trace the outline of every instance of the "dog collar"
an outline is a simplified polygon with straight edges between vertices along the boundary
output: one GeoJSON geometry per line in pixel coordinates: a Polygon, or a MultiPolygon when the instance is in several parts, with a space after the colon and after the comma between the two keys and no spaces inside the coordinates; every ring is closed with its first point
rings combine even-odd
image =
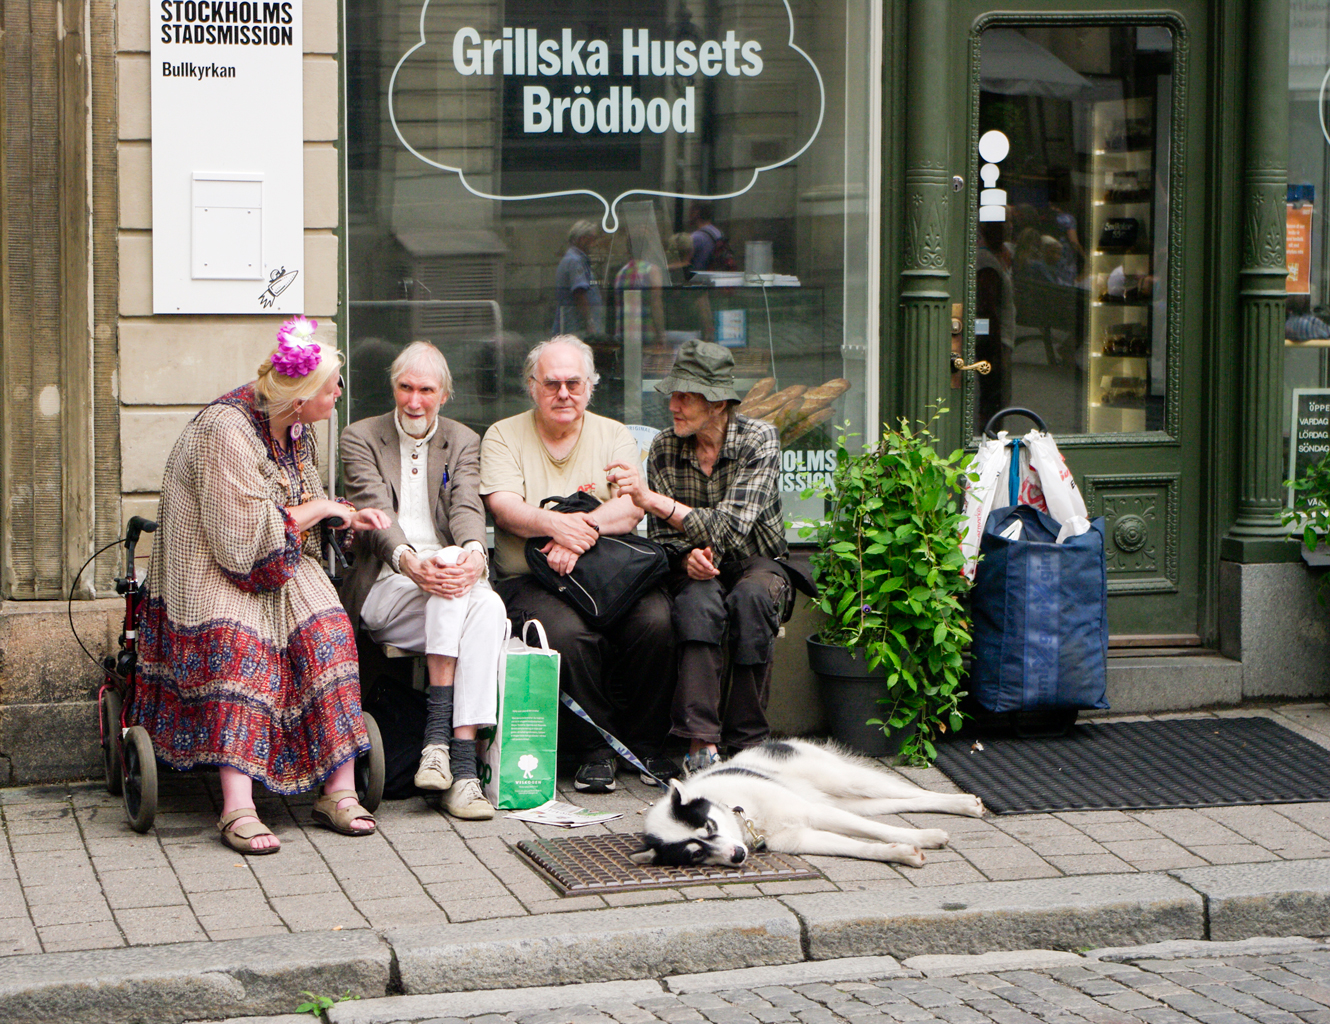
{"type": "Polygon", "coordinates": [[[732,809],[740,819],[750,839],[754,852],[764,852],[767,847],[766,837],[757,827],[753,820],[745,814],[743,808],[737,806],[732,809]]]}

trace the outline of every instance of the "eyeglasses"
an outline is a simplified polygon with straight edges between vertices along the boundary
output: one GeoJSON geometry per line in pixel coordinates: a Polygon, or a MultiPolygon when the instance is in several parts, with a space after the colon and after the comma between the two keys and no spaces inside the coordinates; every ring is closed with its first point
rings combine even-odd
{"type": "Polygon", "coordinates": [[[340,390],[345,390],[345,381],[343,375],[339,374],[337,381],[337,388],[340,390]]]}
{"type": "MultiPolygon", "coordinates": [[[[587,388],[587,380],[582,378],[571,378],[566,380],[548,379],[536,381],[547,396],[557,396],[562,388],[566,388],[570,396],[581,396],[587,388]]],[[[533,376],[530,380],[537,380],[533,376]]]]}

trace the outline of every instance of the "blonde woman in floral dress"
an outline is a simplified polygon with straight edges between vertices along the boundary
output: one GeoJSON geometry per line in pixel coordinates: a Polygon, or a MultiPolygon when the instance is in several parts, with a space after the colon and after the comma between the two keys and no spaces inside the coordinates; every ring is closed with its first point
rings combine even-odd
{"type": "Polygon", "coordinates": [[[327,498],[320,484],[314,435],[306,426],[328,419],[341,392],[340,355],[314,339],[315,322],[295,317],[278,332],[279,345],[259,369],[258,378],[218,398],[195,417],[178,440],[166,466],[140,629],[139,680],[128,719],[147,728],[159,759],[178,769],[218,765],[224,806],[218,826],[223,843],[242,854],[275,854],[281,842],[257,817],[252,792],[254,779],[276,793],[293,794],[323,787],[313,812],[315,822],[347,835],[369,835],[376,829],[373,816],[358,803],[354,790],[354,758],[369,747],[361,713],[356,647],[348,620],[318,560],[321,523],[337,516],[354,529],[379,529],[390,523],[378,509],[356,510],[327,498]]]}

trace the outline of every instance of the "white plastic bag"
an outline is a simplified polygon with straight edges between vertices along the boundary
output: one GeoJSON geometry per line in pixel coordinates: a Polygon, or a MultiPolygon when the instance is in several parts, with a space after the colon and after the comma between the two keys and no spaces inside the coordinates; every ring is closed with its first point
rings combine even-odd
{"type": "MultiPolygon", "coordinates": [[[[1036,429],[1031,429],[1021,440],[1018,466],[1019,484],[1016,503],[1031,505],[1062,523],[1076,517],[1087,517],[1087,511],[1083,498],[1052,437],[1036,429]]],[[[965,509],[965,534],[962,540],[962,551],[965,557],[963,575],[974,578],[984,526],[991,510],[1012,505],[1010,490],[1011,442],[1006,431],[999,431],[997,438],[982,441],[973,468],[979,477],[967,486],[965,509]]]]}
{"type": "MultiPolygon", "coordinates": [[[[1087,517],[1087,506],[1051,435],[1032,430],[1024,439],[1023,449],[1029,449],[1031,477],[1035,479],[1040,489],[1043,503],[1028,501],[1022,495],[1022,503],[1036,504],[1061,524],[1076,516],[1087,517]]],[[[1022,487],[1023,495],[1025,479],[1023,474],[1022,487]]]]}
{"type": "Polygon", "coordinates": [[[1007,503],[1007,474],[1011,453],[1007,447],[1006,432],[1002,431],[996,439],[982,441],[971,471],[977,473],[977,479],[968,482],[965,505],[965,531],[962,541],[962,551],[966,559],[962,571],[965,576],[973,578],[977,562],[980,540],[989,511],[1007,503]]]}

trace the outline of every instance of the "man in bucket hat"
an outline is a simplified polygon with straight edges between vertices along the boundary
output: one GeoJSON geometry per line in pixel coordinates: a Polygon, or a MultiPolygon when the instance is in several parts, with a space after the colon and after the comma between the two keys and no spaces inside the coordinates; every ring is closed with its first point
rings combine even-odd
{"type": "Polygon", "coordinates": [[[678,648],[678,681],[672,708],[672,733],[690,741],[684,769],[692,773],[720,759],[720,748],[743,749],[760,743],[770,734],[766,714],[775,636],[792,609],[792,578],[806,583],[782,561],[788,556],[778,484],[780,449],[778,431],[772,424],[737,413],[733,357],[725,347],[701,340],[684,343],[668,376],[655,387],[668,396],[673,425],[654,438],[647,460],[648,478],[645,484],[632,464],[615,463],[609,478],[648,515],[648,535],[668,548],[672,567],[673,618],[678,648]],[[722,708],[723,643],[728,641],[733,671],[728,699],[722,708]]]}

